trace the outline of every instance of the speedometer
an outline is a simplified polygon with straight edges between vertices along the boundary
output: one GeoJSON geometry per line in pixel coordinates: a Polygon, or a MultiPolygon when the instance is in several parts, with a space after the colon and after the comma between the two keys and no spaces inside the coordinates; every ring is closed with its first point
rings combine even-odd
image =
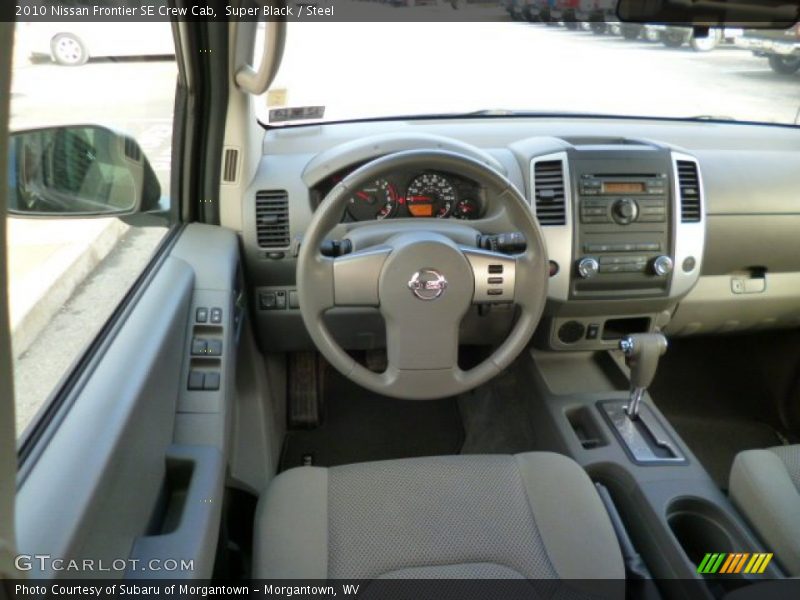
{"type": "Polygon", "coordinates": [[[406,200],[408,210],[412,217],[431,217],[442,218],[449,217],[456,203],[456,191],[452,184],[443,176],[433,173],[425,173],[412,180],[407,189],[406,200]]]}

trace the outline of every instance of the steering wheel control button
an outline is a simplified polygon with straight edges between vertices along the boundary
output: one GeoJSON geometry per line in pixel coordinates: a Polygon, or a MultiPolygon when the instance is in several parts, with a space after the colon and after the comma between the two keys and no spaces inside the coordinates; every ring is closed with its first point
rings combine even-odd
{"type": "Polygon", "coordinates": [[[502,264],[490,264],[488,267],[488,273],[491,274],[502,274],[504,270],[504,268],[502,264]]]}
{"type": "Polygon", "coordinates": [[[565,344],[570,344],[575,343],[583,339],[586,329],[582,323],[575,321],[569,321],[560,326],[558,333],[558,337],[561,342],[565,344]]]}
{"type": "Polygon", "coordinates": [[[215,307],[210,309],[210,322],[213,324],[222,324],[222,308],[215,307]]]}
{"type": "Polygon", "coordinates": [[[208,308],[204,307],[200,307],[196,309],[195,318],[196,323],[206,323],[208,320],[208,308]]]}
{"type": "Polygon", "coordinates": [[[663,255],[654,259],[652,266],[653,273],[656,275],[661,277],[669,275],[673,269],[673,262],[671,258],[667,256],[663,255]]]}
{"type": "Polygon", "coordinates": [[[408,283],[408,287],[417,298],[427,301],[439,299],[447,288],[448,283],[446,278],[439,272],[433,269],[425,268],[414,273],[408,283]]]}
{"type": "Polygon", "coordinates": [[[189,374],[188,385],[188,390],[192,391],[203,390],[205,381],[205,372],[196,370],[191,370],[189,374]]]}
{"type": "Polygon", "coordinates": [[[194,338],[192,341],[191,354],[196,356],[199,355],[205,355],[207,351],[208,342],[204,339],[194,338]]]}
{"type": "Polygon", "coordinates": [[[594,277],[600,271],[600,266],[596,258],[589,257],[585,257],[578,262],[577,269],[580,277],[586,279],[594,277]]]}

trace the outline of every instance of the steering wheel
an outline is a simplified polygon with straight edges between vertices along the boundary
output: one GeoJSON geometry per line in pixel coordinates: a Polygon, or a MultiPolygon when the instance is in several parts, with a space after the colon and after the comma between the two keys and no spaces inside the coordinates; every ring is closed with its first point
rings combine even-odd
{"type": "Polygon", "coordinates": [[[348,175],[331,190],[314,213],[299,250],[297,268],[297,286],[301,314],[309,334],[324,357],[349,380],[377,393],[403,399],[432,399],[454,395],[476,387],[503,371],[527,345],[541,317],[547,293],[548,275],[546,249],[540,228],[524,198],[505,177],[482,163],[456,153],[430,150],[414,150],[384,156],[368,163],[348,175]],[[365,223],[356,230],[368,241],[365,247],[336,258],[322,256],[320,247],[327,234],[339,224],[350,197],[360,188],[396,169],[420,168],[450,172],[470,178],[483,187],[492,202],[500,203],[509,221],[526,238],[526,251],[514,256],[476,248],[477,230],[433,219],[415,219],[390,225],[385,222],[365,223]],[[386,324],[387,369],[378,374],[360,365],[334,340],[322,317],[327,309],[343,306],[370,306],[379,308],[386,324]],[[505,341],[484,361],[467,371],[458,368],[459,324],[472,304],[514,303],[519,309],[518,317],[505,341]]]}

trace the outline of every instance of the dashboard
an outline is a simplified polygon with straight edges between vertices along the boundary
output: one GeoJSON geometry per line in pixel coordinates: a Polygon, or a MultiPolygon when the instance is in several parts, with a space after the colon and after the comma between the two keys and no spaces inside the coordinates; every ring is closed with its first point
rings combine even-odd
{"type": "MultiPolygon", "coordinates": [[[[265,131],[261,158],[239,188],[230,187],[230,202],[222,202],[221,223],[241,232],[258,338],[267,348],[312,349],[297,309],[295,271],[297,250],[315,210],[337,182],[371,160],[397,152],[425,149],[447,150],[483,163],[507,178],[523,194],[540,223],[551,267],[546,308],[534,343],[549,350],[593,350],[613,348],[622,335],[659,329],[674,337],[800,326],[800,207],[796,193],[800,159],[800,134],[795,128],[702,122],[567,117],[563,118],[493,118],[355,122],[265,131]]],[[[421,165],[407,171],[389,173],[355,193],[338,226],[330,232],[331,241],[358,239],[360,229],[379,219],[394,227],[425,227],[425,221],[490,237],[515,232],[515,225],[486,192],[461,173],[435,172],[421,165]]],[[[335,309],[325,316],[332,333],[349,349],[381,348],[385,329],[377,309],[335,309]]],[[[488,344],[501,339],[514,321],[513,305],[469,312],[461,326],[463,343],[488,344]]]]}
{"type": "MultiPolygon", "coordinates": [[[[423,170],[414,170],[389,173],[355,192],[350,198],[344,220],[356,222],[403,218],[451,218],[465,220],[474,220],[482,217],[484,204],[484,192],[475,182],[455,174],[423,170]]],[[[362,165],[357,165],[328,177],[311,190],[314,205],[318,205],[337,183],[362,165]]]]}

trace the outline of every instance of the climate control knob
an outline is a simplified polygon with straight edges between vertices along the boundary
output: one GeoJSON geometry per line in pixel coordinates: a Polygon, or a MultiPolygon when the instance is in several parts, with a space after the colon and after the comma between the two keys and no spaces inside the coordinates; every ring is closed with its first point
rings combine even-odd
{"type": "Polygon", "coordinates": [[[577,267],[578,273],[582,278],[587,279],[595,276],[599,271],[599,262],[594,258],[590,257],[586,257],[579,260],[577,267]]]}
{"type": "Polygon", "coordinates": [[[663,255],[655,258],[652,264],[652,269],[655,275],[660,276],[665,276],[669,274],[673,271],[674,264],[672,259],[669,256],[663,255]]]}

